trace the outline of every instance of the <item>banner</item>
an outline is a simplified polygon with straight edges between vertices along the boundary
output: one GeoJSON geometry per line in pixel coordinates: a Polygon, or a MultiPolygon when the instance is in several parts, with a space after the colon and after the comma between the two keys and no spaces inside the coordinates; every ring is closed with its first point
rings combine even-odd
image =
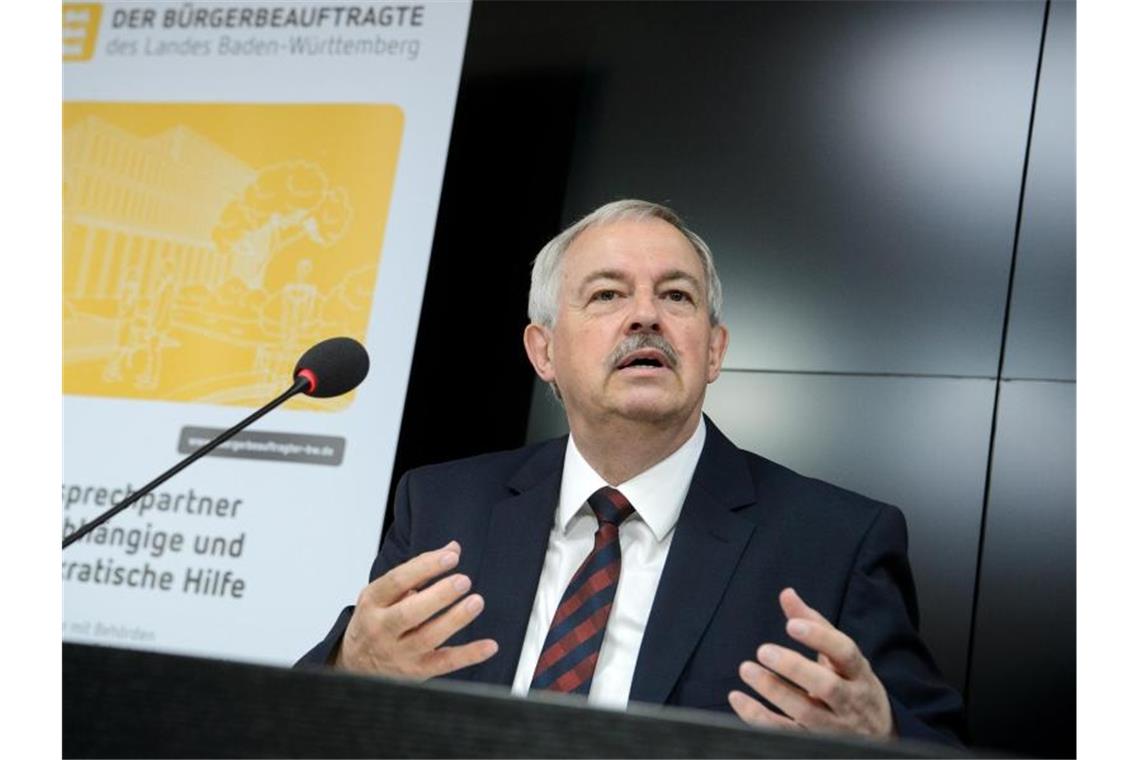
{"type": "Polygon", "coordinates": [[[120,2],[63,4],[63,351],[64,431],[63,534],[68,534],[288,387],[296,358],[318,340],[344,334],[364,342],[372,358],[372,373],[356,392],[336,399],[296,398],[72,546],[62,554],[65,640],[288,665],[321,637],[341,607],[355,599],[377,546],[401,418],[449,139],[470,8],[467,2],[373,3],[120,2]]]}

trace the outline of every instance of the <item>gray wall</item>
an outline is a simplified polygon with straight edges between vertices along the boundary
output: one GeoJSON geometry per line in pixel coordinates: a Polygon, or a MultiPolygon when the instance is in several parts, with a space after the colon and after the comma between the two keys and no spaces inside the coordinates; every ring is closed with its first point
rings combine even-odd
{"type": "MultiPolygon", "coordinates": [[[[589,38],[563,34],[550,55],[577,42],[591,69],[571,159],[564,223],[617,196],[642,197],[671,204],[711,243],[725,285],[730,344],[724,375],[710,390],[705,409],[736,443],[806,473],[898,505],[907,514],[924,634],[943,670],[967,698],[978,744],[1050,756],[1075,753],[1074,426],[1074,5],[1051,3],[1047,43],[1041,56],[1045,2],[742,4],[709,8],[689,5],[592,7],[589,38]]],[[[544,387],[535,386],[528,435],[533,440],[565,431],[564,419],[544,387]]]]}

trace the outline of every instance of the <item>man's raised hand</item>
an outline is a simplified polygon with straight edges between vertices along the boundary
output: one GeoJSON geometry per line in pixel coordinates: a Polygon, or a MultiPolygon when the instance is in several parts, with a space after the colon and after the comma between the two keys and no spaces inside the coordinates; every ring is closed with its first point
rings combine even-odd
{"type": "Polygon", "coordinates": [[[483,611],[484,601],[480,594],[467,595],[472,583],[466,575],[449,574],[429,584],[436,577],[448,573],[457,565],[461,547],[453,540],[441,549],[423,553],[385,573],[363,589],[336,655],[334,665],[348,670],[421,680],[446,674],[486,660],[498,651],[498,643],[487,638],[458,646],[441,646],[455,633],[463,628],[483,611]]]}
{"type": "Polygon", "coordinates": [[[786,588],[778,597],[787,620],[788,635],[818,653],[817,661],[813,661],[788,648],[769,643],[764,644],[757,649],[758,662],[750,661],[740,664],[740,677],[753,689],[786,714],[775,713],[757,700],[741,691],[730,691],[729,704],[745,722],[763,726],[849,732],[882,737],[892,736],[895,732],[890,704],[884,687],[855,643],[804,602],[792,588],[786,588]]]}

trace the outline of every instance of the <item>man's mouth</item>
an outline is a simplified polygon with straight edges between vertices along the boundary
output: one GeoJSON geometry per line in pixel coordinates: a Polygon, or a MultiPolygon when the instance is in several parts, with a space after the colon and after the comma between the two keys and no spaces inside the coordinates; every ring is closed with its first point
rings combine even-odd
{"type": "Polygon", "coordinates": [[[656,349],[641,349],[628,355],[617,364],[616,369],[620,371],[629,369],[640,368],[655,368],[659,369],[668,367],[669,363],[664,353],[656,349]]]}

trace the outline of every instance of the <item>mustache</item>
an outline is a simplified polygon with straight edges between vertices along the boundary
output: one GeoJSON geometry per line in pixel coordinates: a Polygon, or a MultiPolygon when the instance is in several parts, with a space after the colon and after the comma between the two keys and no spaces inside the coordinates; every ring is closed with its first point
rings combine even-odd
{"type": "Polygon", "coordinates": [[[615,348],[607,358],[607,363],[610,369],[615,369],[631,354],[639,350],[650,348],[660,351],[665,357],[669,367],[674,368],[679,360],[677,352],[665,338],[655,333],[636,333],[625,338],[615,348]]]}

